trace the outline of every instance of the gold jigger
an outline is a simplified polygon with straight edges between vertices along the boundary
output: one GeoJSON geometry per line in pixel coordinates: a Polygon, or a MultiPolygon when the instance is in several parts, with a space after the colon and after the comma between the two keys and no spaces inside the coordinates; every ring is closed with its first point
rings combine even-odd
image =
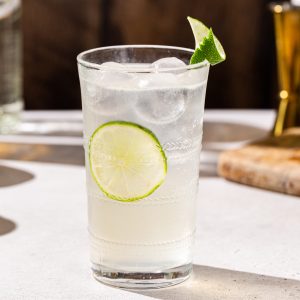
{"type": "Polygon", "coordinates": [[[274,3],[270,5],[274,17],[275,33],[277,53],[278,76],[279,90],[279,104],[276,118],[273,130],[273,135],[277,136],[281,135],[284,130],[291,127],[300,127],[300,6],[294,6],[288,2],[282,2],[280,3],[274,3]]]}

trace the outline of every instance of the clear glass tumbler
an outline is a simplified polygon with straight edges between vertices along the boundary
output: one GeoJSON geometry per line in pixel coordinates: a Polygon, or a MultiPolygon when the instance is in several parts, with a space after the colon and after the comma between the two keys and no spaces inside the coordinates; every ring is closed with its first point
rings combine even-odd
{"type": "Polygon", "coordinates": [[[188,278],[192,270],[192,248],[196,223],[196,209],[205,96],[209,69],[208,63],[187,65],[194,50],[167,46],[135,45],[98,48],[81,53],[77,58],[81,88],[84,125],[84,144],[85,150],[90,242],[92,268],[94,276],[99,281],[116,286],[128,288],[158,288],[176,284],[188,278]],[[167,57],[175,57],[169,61],[159,60],[167,57]],[[161,181],[155,185],[156,179],[161,181]]]}

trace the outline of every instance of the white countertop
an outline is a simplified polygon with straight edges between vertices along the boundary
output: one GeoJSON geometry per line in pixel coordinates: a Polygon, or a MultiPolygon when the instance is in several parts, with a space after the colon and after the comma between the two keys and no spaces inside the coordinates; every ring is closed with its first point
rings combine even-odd
{"type": "MultiPolygon", "coordinates": [[[[150,299],[238,299],[300,299],[300,198],[266,191],[233,183],[214,176],[215,158],[221,148],[236,147],[254,134],[260,135],[271,128],[274,116],[272,111],[212,111],[208,110],[205,117],[207,132],[212,133],[203,149],[203,173],[200,180],[198,228],[195,249],[195,276],[180,286],[159,291],[135,292],[120,290],[100,284],[92,278],[89,266],[86,202],[84,174],[84,168],[80,166],[7,160],[0,160],[0,170],[8,176],[22,175],[24,179],[23,183],[0,188],[0,299],[150,299]],[[224,138],[222,144],[212,136],[225,129],[230,131],[230,125],[234,128],[232,137],[224,138]],[[236,129],[235,124],[242,124],[245,131],[244,139],[234,139],[236,129]],[[214,133],[218,123],[224,125],[214,133]],[[234,278],[228,283],[229,278],[234,278]]],[[[24,120],[37,119],[42,116],[54,120],[71,118],[79,129],[81,116],[79,112],[30,112],[24,114],[24,120]]],[[[32,139],[40,143],[55,143],[55,137],[23,136],[0,136],[0,141],[9,141],[28,142],[32,139]]],[[[80,144],[81,137],[74,136],[66,140],[68,144],[80,144]]],[[[65,139],[58,137],[56,143],[63,143],[65,139]]]]}

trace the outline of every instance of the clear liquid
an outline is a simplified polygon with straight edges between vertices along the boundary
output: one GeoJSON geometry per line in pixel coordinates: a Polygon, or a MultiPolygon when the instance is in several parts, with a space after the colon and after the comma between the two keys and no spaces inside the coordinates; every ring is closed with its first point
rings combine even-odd
{"type": "MultiPolygon", "coordinates": [[[[196,196],[198,187],[199,168],[205,93],[208,68],[203,75],[203,80],[195,73],[195,85],[190,77],[188,80],[194,84],[173,85],[172,81],[166,81],[168,75],[157,74],[151,75],[151,80],[144,74],[138,74],[133,83],[112,74],[111,85],[107,86],[104,82],[99,70],[94,75],[81,73],[81,84],[84,119],[84,132],[86,145],[95,129],[105,122],[116,120],[122,120],[137,123],[149,129],[156,135],[163,147],[168,160],[168,171],[164,183],[151,195],[138,201],[125,203],[107,198],[100,190],[91,177],[88,160],[86,164],[87,172],[87,184],[89,207],[89,229],[91,241],[91,260],[96,265],[106,266],[115,269],[136,272],[152,272],[176,267],[190,263],[192,259],[192,246],[195,227],[196,196]]],[[[86,153],[88,159],[88,147],[85,147],[86,153]]]]}
{"type": "Polygon", "coordinates": [[[21,13],[20,0],[9,0],[3,1],[0,0],[0,79],[0,133],[4,133],[14,131],[19,120],[19,114],[23,107],[21,92],[22,85],[21,80],[21,24],[20,15],[21,13]]]}

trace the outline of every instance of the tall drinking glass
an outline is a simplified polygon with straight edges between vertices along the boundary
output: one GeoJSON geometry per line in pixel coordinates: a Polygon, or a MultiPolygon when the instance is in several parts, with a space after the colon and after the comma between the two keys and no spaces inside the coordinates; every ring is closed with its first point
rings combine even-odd
{"type": "Polygon", "coordinates": [[[145,288],[162,287],[179,283],[190,276],[192,269],[192,250],[196,221],[196,209],[205,96],[209,69],[208,63],[187,65],[194,50],[165,46],[119,46],[94,49],[82,53],[77,57],[81,89],[84,126],[84,144],[85,150],[91,260],[94,277],[102,282],[124,288],[145,288]]]}

